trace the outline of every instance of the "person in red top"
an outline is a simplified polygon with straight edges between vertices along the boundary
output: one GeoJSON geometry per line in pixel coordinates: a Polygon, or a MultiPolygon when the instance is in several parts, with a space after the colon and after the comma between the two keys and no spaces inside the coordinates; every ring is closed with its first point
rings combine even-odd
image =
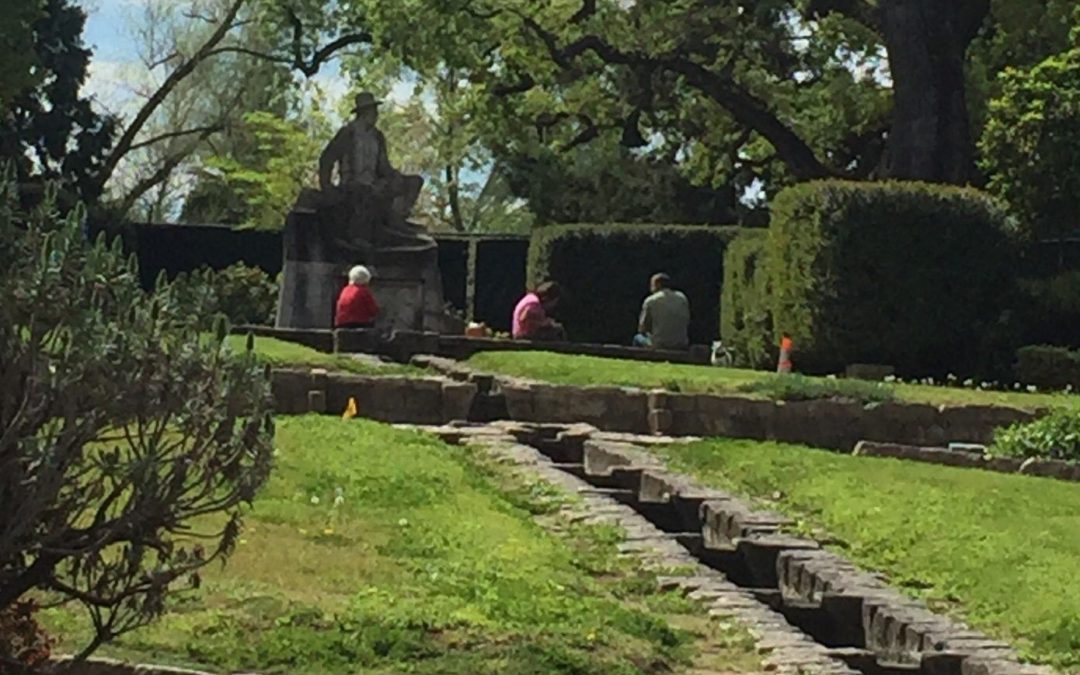
{"type": "Polygon", "coordinates": [[[368,285],[372,276],[370,272],[366,267],[357,265],[349,271],[349,283],[342,290],[337,300],[334,324],[336,328],[372,328],[379,313],[379,308],[372,292],[368,285]]]}

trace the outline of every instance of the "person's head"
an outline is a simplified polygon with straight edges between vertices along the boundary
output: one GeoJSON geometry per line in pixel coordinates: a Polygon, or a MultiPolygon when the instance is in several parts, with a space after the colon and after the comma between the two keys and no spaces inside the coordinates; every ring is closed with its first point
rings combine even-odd
{"type": "Polygon", "coordinates": [[[366,285],[371,281],[372,275],[369,269],[362,265],[358,265],[350,268],[348,275],[349,283],[355,285],[366,285]]]}
{"type": "Polygon", "coordinates": [[[671,287],[671,280],[668,274],[662,272],[653,275],[650,280],[650,287],[653,292],[658,292],[671,287]]]}
{"type": "Polygon", "coordinates": [[[557,282],[551,281],[545,281],[536,288],[535,293],[546,310],[552,310],[558,303],[561,296],[561,288],[557,282]]]}
{"type": "Polygon", "coordinates": [[[371,92],[363,92],[356,95],[354,102],[354,112],[357,118],[362,121],[371,126],[375,124],[378,118],[378,107],[380,103],[371,92]]]}

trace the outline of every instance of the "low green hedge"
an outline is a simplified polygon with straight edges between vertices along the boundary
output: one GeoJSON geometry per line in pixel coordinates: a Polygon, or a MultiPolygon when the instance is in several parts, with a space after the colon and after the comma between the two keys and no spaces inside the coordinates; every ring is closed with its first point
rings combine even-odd
{"type": "Polygon", "coordinates": [[[895,366],[901,374],[977,373],[987,359],[984,347],[990,337],[1000,334],[999,324],[1014,292],[1018,249],[1004,209],[991,197],[975,190],[916,183],[861,183],[820,180],[785,189],[774,199],[765,260],[775,335],[786,332],[795,340],[795,367],[804,372],[837,372],[852,363],[881,363],[895,366]]]}
{"type": "Polygon", "coordinates": [[[641,303],[648,294],[648,282],[652,274],[663,271],[672,276],[675,286],[686,293],[691,304],[690,340],[694,343],[708,344],[718,336],[718,307],[722,274],[724,250],[740,230],[734,227],[611,224],[607,225],[563,225],[542,227],[535,230],[531,241],[528,266],[530,286],[549,278],[558,281],[564,288],[565,296],[557,312],[572,340],[585,342],[627,344],[636,332],[641,303]]]}
{"type": "Polygon", "coordinates": [[[734,352],[735,365],[742,367],[766,368],[772,365],[774,355],[772,322],[768,282],[763,261],[767,239],[765,230],[747,230],[738,236],[728,247],[724,257],[720,313],[720,334],[725,346],[734,352]]]}
{"type": "Polygon", "coordinates": [[[1027,385],[1034,385],[1042,389],[1063,389],[1069,386],[1080,391],[1080,352],[1060,347],[1042,345],[1023,347],[1017,351],[1015,370],[1017,381],[1027,385]]]}

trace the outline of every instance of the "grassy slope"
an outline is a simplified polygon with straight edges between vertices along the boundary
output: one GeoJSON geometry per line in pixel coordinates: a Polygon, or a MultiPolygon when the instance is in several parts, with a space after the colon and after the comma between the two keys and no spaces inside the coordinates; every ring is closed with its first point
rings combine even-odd
{"type": "MultiPolygon", "coordinates": [[[[776,375],[768,372],[703,366],[644,362],[539,352],[488,352],[475,355],[469,360],[469,364],[479,369],[556,383],[582,385],[611,385],[677,389],[684,392],[735,393],[740,387],[776,375]]],[[[1038,394],[985,391],[906,384],[892,385],[899,400],[936,404],[994,404],[1030,408],[1067,405],[1078,398],[1061,394],[1038,394]]]]}
{"type": "Polygon", "coordinates": [[[957,611],[977,627],[1015,643],[1030,656],[1080,673],[1080,498],[1080,485],[1041,479],[888,460],[851,457],[794,446],[727,440],[716,440],[662,450],[672,467],[697,476],[706,483],[726,487],[740,493],[776,500],[772,506],[800,519],[805,527],[822,528],[842,542],[844,553],[869,568],[886,572],[894,583],[925,597],[940,609],[957,611]]]}
{"type": "MultiPolygon", "coordinates": [[[[729,670],[756,670],[756,659],[745,635],[690,617],[692,608],[680,597],[655,591],[655,580],[616,559],[612,529],[576,527],[565,539],[544,533],[525,509],[546,493],[541,487],[513,483],[503,470],[464,449],[449,447],[429,437],[367,422],[302,417],[279,420],[277,465],[270,482],[256,502],[237,551],[227,566],[207,570],[202,588],[173,606],[160,622],[128,636],[104,653],[142,662],[175,663],[215,668],[306,673],[548,673],[552,672],[609,673],[651,672],[691,662],[695,643],[706,642],[729,670]]],[[[48,612],[48,623],[72,650],[85,626],[75,613],[48,612]]]]}
{"type": "MultiPolygon", "coordinates": [[[[267,337],[255,337],[255,351],[261,360],[273,366],[290,367],[313,367],[324,368],[331,371],[342,371],[359,374],[397,375],[404,374],[421,374],[419,370],[411,367],[397,364],[389,364],[382,366],[374,366],[344,354],[332,354],[321,352],[299,344],[267,337]]],[[[247,335],[229,335],[226,339],[227,343],[233,350],[240,351],[246,348],[247,335]]]]}

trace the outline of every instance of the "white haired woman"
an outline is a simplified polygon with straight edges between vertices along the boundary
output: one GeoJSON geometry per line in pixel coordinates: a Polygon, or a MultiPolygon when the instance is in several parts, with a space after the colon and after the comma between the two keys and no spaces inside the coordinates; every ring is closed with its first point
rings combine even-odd
{"type": "Polygon", "coordinates": [[[349,282],[342,290],[336,303],[335,328],[372,328],[379,313],[379,308],[372,292],[368,285],[372,277],[371,272],[365,267],[360,264],[350,269],[348,276],[349,282]]]}

